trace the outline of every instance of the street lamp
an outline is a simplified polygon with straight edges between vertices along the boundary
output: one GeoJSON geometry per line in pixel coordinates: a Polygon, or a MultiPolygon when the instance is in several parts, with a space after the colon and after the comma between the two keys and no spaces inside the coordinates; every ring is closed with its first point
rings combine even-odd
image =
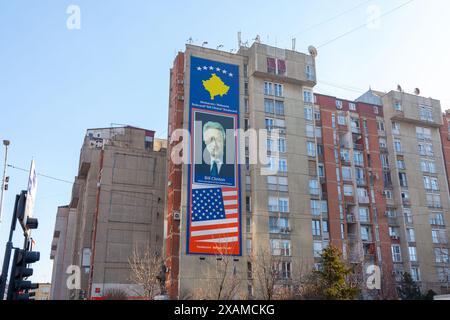
{"type": "Polygon", "coordinates": [[[2,221],[2,217],[3,201],[5,188],[6,182],[6,174],[7,164],[8,148],[9,144],[10,146],[10,141],[8,140],[3,140],[3,144],[5,147],[5,156],[3,172],[2,184],[1,188],[0,201],[0,224],[2,221]]]}

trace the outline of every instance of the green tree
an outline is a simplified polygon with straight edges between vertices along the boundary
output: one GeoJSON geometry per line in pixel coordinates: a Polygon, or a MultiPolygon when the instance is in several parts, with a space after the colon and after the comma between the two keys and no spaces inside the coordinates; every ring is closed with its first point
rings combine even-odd
{"type": "Polygon", "coordinates": [[[422,296],[420,288],[418,287],[416,283],[408,272],[404,272],[402,275],[402,280],[400,286],[398,290],[399,294],[399,297],[403,300],[421,300],[425,298],[422,296]]]}
{"type": "Polygon", "coordinates": [[[334,300],[351,300],[356,298],[360,291],[356,284],[350,280],[353,273],[351,268],[346,265],[342,258],[341,252],[335,247],[331,245],[324,249],[321,255],[322,268],[319,270],[314,272],[317,277],[318,287],[317,293],[325,299],[334,300]]]}

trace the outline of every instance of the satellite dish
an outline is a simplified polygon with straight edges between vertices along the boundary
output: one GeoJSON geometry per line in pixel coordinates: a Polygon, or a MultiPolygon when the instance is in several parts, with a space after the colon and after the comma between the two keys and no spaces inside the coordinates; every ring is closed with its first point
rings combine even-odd
{"type": "Polygon", "coordinates": [[[397,85],[397,89],[399,92],[403,92],[403,90],[401,86],[399,85],[397,85]]]}
{"type": "Polygon", "coordinates": [[[318,53],[316,48],[315,47],[311,45],[311,46],[308,47],[309,54],[314,58],[317,57],[318,53]]]}
{"type": "Polygon", "coordinates": [[[419,88],[415,88],[415,91],[414,91],[416,95],[420,95],[420,89],[419,88]]]}

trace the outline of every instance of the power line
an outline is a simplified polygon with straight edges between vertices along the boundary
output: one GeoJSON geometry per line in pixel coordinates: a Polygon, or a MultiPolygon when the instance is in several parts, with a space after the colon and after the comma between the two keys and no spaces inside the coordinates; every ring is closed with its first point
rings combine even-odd
{"type": "Polygon", "coordinates": [[[380,19],[388,15],[413,2],[415,0],[410,0],[386,12],[378,17],[375,18],[370,20],[365,23],[358,26],[334,38],[318,46],[317,48],[321,48],[338,40],[362,28],[366,27],[366,26],[368,22],[372,22],[378,19],[380,19]]]}
{"type": "Polygon", "coordinates": [[[353,7],[349,9],[334,16],[320,22],[316,24],[310,26],[300,31],[292,36],[292,37],[297,36],[325,24],[334,20],[357,9],[362,6],[372,1],[373,0],[367,0],[369,1],[364,1],[353,7]]]}
{"type": "MultiPolygon", "coordinates": [[[[75,183],[67,180],[66,180],[50,176],[45,174],[37,173],[38,176],[41,176],[50,179],[70,184],[71,184],[75,183]]],[[[8,164],[7,166],[11,168],[26,172],[29,172],[29,170],[23,168],[17,167],[13,165],[8,164]]]]}

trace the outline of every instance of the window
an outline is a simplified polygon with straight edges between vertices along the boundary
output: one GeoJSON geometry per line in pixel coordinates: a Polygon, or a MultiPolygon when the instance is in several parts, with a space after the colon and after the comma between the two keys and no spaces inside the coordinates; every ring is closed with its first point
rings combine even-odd
{"type": "Polygon", "coordinates": [[[418,140],[423,140],[430,141],[431,139],[431,130],[428,128],[416,127],[416,136],[418,140]]]}
{"type": "Polygon", "coordinates": [[[266,128],[269,132],[270,131],[274,128],[274,119],[270,118],[266,118],[265,121],[266,128]]]}
{"type": "Polygon", "coordinates": [[[424,184],[424,188],[428,191],[439,191],[439,184],[437,178],[435,177],[424,176],[423,178],[424,184]]]}
{"type": "Polygon", "coordinates": [[[276,72],[276,60],[275,58],[267,57],[267,72],[270,73],[275,74],[276,72]]]}
{"type": "Polygon", "coordinates": [[[341,100],[336,100],[335,103],[337,109],[342,109],[343,105],[343,104],[341,100]]]}
{"type": "Polygon", "coordinates": [[[406,174],[402,172],[400,172],[399,175],[399,182],[401,187],[408,187],[408,183],[406,174]]]}
{"type": "Polygon", "coordinates": [[[397,122],[392,122],[392,133],[397,135],[400,134],[400,124],[397,122]]]}
{"type": "Polygon", "coordinates": [[[277,150],[281,153],[285,153],[286,151],[286,139],[284,138],[279,138],[278,141],[278,146],[279,150],[277,150]]]}
{"type": "Polygon", "coordinates": [[[315,120],[320,121],[321,119],[321,115],[320,111],[316,110],[315,112],[314,110],[314,116],[315,120]]]}
{"type": "Polygon", "coordinates": [[[365,207],[360,207],[359,210],[359,216],[360,222],[366,223],[370,222],[369,209],[365,207]]]}
{"type": "Polygon", "coordinates": [[[246,244],[247,254],[250,255],[252,254],[252,239],[246,239],[246,244]]]}
{"type": "Polygon", "coordinates": [[[275,96],[279,97],[283,97],[283,85],[281,84],[274,84],[275,96]]]}
{"type": "Polygon", "coordinates": [[[315,130],[315,136],[318,138],[322,138],[322,128],[320,127],[316,127],[315,130]]]}
{"type": "Polygon", "coordinates": [[[338,124],[341,125],[346,125],[346,118],[344,114],[342,113],[338,113],[338,124]]]}
{"type": "Polygon", "coordinates": [[[368,193],[366,189],[362,188],[358,188],[357,190],[358,194],[358,201],[361,203],[369,203],[368,193]]]}
{"type": "Polygon", "coordinates": [[[393,238],[398,238],[398,228],[393,227],[389,227],[389,236],[393,238]]]}
{"type": "Polygon", "coordinates": [[[291,245],[290,240],[271,239],[270,242],[271,250],[271,254],[275,256],[290,256],[290,249],[291,245]]]}
{"type": "Polygon", "coordinates": [[[282,212],[289,212],[289,199],[287,198],[279,198],[279,202],[278,200],[279,206],[279,211],[282,212]]]}
{"type": "Polygon", "coordinates": [[[313,109],[310,107],[305,107],[304,110],[304,114],[305,120],[307,120],[312,121],[313,119],[313,109]]]}
{"type": "Polygon", "coordinates": [[[348,149],[341,149],[341,153],[340,151],[341,157],[341,161],[348,162],[350,162],[350,153],[348,149]]]}
{"type": "Polygon", "coordinates": [[[437,267],[436,270],[437,270],[438,278],[440,282],[450,282],[450,268],[446,267],[437,267]]]}
{"type": "Polygon", "coordinates": [[[313,157],[317,156],[316,155],[315,143],[310,141],[308,141],[307,144],[307,152],[308,156],[313,157]]]}
{"type": "Polygon", "coordinates": [[[306,76],[308,80],[314,80],[314,69],[312,65],[306,65],[305,72],[306,72],[306,76]]]}
{"type": "Polygon", "coordinates": [[[364,160],[363,153],[360,151],[355,151],[354,154],[354,161],[355,165],[359,166],[363,166],[364,164],[364,160]]]}
{"type": "Polygon", "coordinates": [[[430,225],[432,225],[445,226],[443,214],[441,213],[432,213],[430,216],[430,225]]]}
{"type": "Polygon", "coordinates": [[[446,235],[446,230],[444,229],[433,229],[432,232],[432,240],[434,244],[446,244],[448,243],[446,235]]]}
{"type": "Polygon", "coordinates": [[[393,199],[393,194],[391,190],[384,190],[384,195],[386,199],[393,199]]]}
{"type": "Polygon", "coordinates": [[[384,122],[385,121],[379,120],[377,122],[377,130],[380,131],[385,131],[384,122]]]}
{"type": "Polygon", "coordinates": [[[360,126],[359,119],[351,118],[351,124],[352,132],[355,133],[360,133],[360,126]]]}
{"type": "Polygon", "coordinates": [[[426,106],[420,106],[419,109],[420,119],[424,121],[433,122],[434,122],[433,117],[433,111],[432,107],[426,106]]]}
{"type": "Polygon", "coordinates": [[[366,226],[362,226],[361,229],[361,240],[364,241],[371,241],[370,230],[370,228],[366,226]]]}
{"type": "Polygon", "coordinates": [[[287,160],[285,159],[279,159],[279,172],[284,173],[288,172],[287,171],[287,160]]]}
{"type": "Polygon", "coordinates": [[[408,228],[406,229],[407,233],[407,238],[408,242],[414,242],[416,241],[415,236],[415,230],[412,228],[408,228]]]}
{"type": "Polygon", "coordinates": [[[387,144],[386,139],[382,138],[379,138],[379,145],[380,149],[385,149],[387,148],[387,144]]]}
{"type": "Polygon", "coordinates": [[[321,236],[321,231],[320,220],[312,220],[312,235],[315,236],[321,236]]]}
{"type": "Polygon", "coordinates": [[[342,174],[343,180],[350,181],[352,180],[352,172],[350,167],[342,167],[342,174]]]}
{"type": "Polygon", "coordinates": [[[276,60],[277,64],[277,74],[280,75],[285,75],[286,71],[286,65],[285,60],[279,59],[276,60]]]}
{"type": "Polygon", "coordinates": [[[434,248],[435,258],[436,263],[449,263],[449,250],[446,248],[434,248]]]}
{"type": "Polygon", "coordinates": [[[290,279],[291,275],[291,262],[281,262],[280,265],[280,269],[282,270],[279,270],[281,275],[281,278],[284,279],[290,279]]]}
{"type": "Polygon", "coordinates": [[[373,111],[375,114],[379,114],[379,108],[377,106],[373,106],[373,111]]]}
{"type": "Polygon", "coordinates": [[[279,217],[269,217],[269,232],[272,233],[289,233],[289,221],[287,218],[279,217]]]}
{"type": "Polygon", "coordinates": [[[306,136],[310,138],[314,138],[315,133],[314,126],[310,124],[306,124],[306,136]]]}
{"type": "Polygon", "coordinates": [[[403,212],[405,220],[407,224],[413,224],[413,218],[412,214],[410,210],[404,210],[404,212],[403,212]]]}
{"type": "Polygon", "coordinates": [[[439,194],[432,194],[432,193],[426,195],[427,202],[427,206],[433,208],[440,208],[442,207],[441,203],[441,199],[439,194]]]}
{"type": "Polygon", "coordinates": [[[402,145],[400,140],[399,139],[395,139],[394,142],[394,148],[397,153],[402,153],[402,145]]]}
{"type": "Polygon", "coordinates": [[[391,245],[391,249],[392,257],[393,262],[402,262],[401,251],[401,249],[399,245],[391,245]]]}
{"type": "Polygon", "coordinates": [[[408,249],[409,253],[410,261],[415,262],[417,261],[417,252],[416,247],[412,246],[409,246],[408,249]]]}
{"type": "Polygon", "coordinates": [[[413,281],[417,282],[421,281],[420,270],[418,267],[411,267],[411,276],[413,281]]]}
{"type": "Polygon", "coordinates": [[[396,101],[395,103],[394,101],[394,109],[397,111],[402,111],[402,106],[400,101],[396,101]]]}
{"type": "Polygon", "coordinates": [[[349,102],[349,110],[352,111],[356,111],[356,104],[351,102],[349,102]]]}
{"type": "Polygon", "coordinates": [[[315,180],[309,180],[309,191],[311,195],[319,195],[320,193],[319,183],[318,181],[314,179],[315,180]]]}
{"type": "Polygon", "coordinates": [[[389,164],[388,155],[386,154],[380,154],[380,158],[382,165],[383,168],[389,168],[389,164]]]}
{"type": "Polygon", "coordinates": [[[269,197],[268,202],[268,210],[271,212],[289,212],[289,199],[287,198],[281,198],[273,197],[269,197]]]}
{"type": "Polygon", "coordinates": [[[402,170],[405,170],[406,168],[405,163],[403,159],[398,159],[397,162],[397,167],[402,170]]]}
{"type": "Polygon", "coordinates": [[[313,253],[315,258],[319,258],[321,255],[323,249],[323,245],[321,241],[314,241],[313,244],[313,253]]]}
{"type": "Polygon", "coordinates": [[[353,186],[351,185],[344,185],[344,196],[353,196],[353,186]]]}
{"type": "Polygon", "coordinates": [[[316,215],[321,215],[321,208],[320,201],[316,200],[312,200],[310,201],[311,211],[312,215],[318,216],[316,215]]]}
{"type": "Polygon", "coordinates": [[[318,167],[318,176],[322,178],[325,177],[325,171],[324,164],[319,164],[318,167]]]}
{"type": "Polygon", "coordinates": [[[275,114],[281,116],[283,116],[285,114],[284,103],[283,101],[275,101],[275,114]]]}
{"type": "Polygon", "coordinates": [[[311,91],[309,90],[304,90],[303,93],[303,99],[305,103],[313,103],[313,96],[311,91]]]}
{"type": "Polygon", "coordinates": [[[267,95],[273,95],[273,84],[270,82],[264,82],[264,94],[267,95]]]}
{"type": "Polygon", "coordinates": [[[269,99],[264,99],[264,103],[265,111],[266,113],[270,113],[273,114],[274,112],[274,101],[269,99]]]}
{"type": "Polygon", "coordinates": [[[436,173],[436,169],[435,162],[433,161],[425,160],[421,160],[421,171],[427,173],[436,173]]]}

